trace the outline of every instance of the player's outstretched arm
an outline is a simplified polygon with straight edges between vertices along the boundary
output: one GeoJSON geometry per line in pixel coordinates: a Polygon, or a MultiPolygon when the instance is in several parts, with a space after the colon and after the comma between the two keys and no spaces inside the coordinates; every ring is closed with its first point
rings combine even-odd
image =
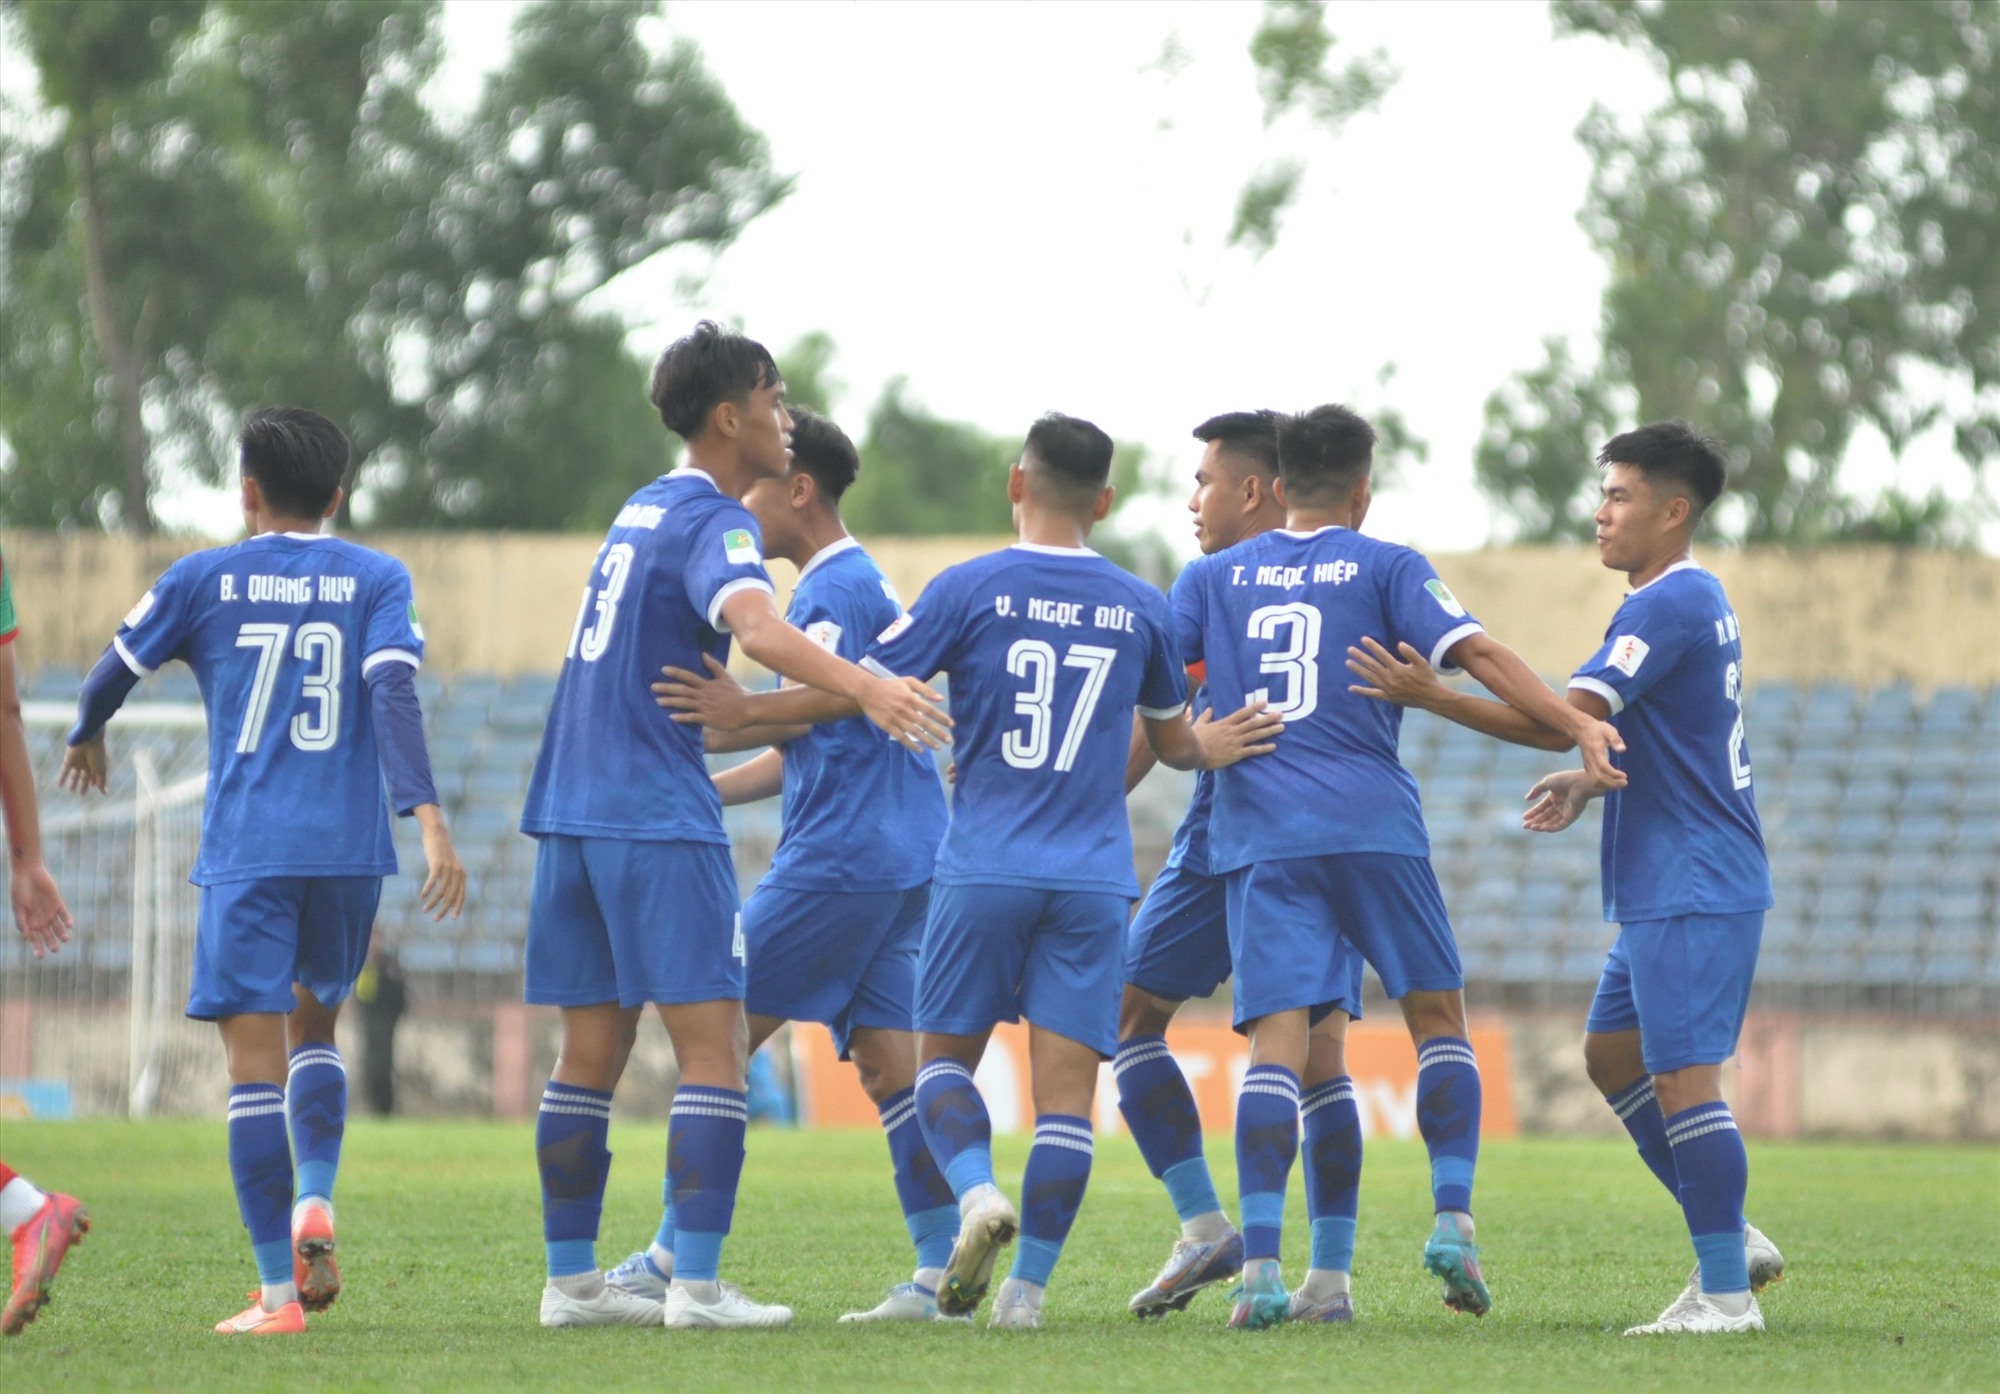
{"type": "Polygon", "coordinates": [[[10,894],[16,926],[38,959],[68,940],[73,919],[50,872],[44,863],[32,764],[16,685],[13,643],[0,644],[0,804],[4,805],[10,868],[10,894]]]}
{"type": "Polygon", "coordinates": [[[1597,711],[1558,696],[1509,648],[1481,630],[1462,639],[1445,655],[1451,665],[1461,667],[1511,707],[1547,727],[1565,732],[1580,750],[1586,772],[1604,788],[1623,787],[1627,776],[1611,762],[1611,752],[1624,750],[1624,743],[1616,728],[1603,719],[1609,712],[1592,693],[1572,693],[1597,704],[1597,711]]]}
{"type": "Polygon", "coordinates": [[[1554,773],[1537,782],[1524,797],[1532,805],[1524,812],[1523,825],[1528,831],[1551,833],[1559,832],[1574,824],[1592,799],[1606,791],[1583,770],[1577,769],[1554,773]]]}
{"type": "Polygon", "coordinates": [[[778,690],[752,693],[744,689],[721,663],[704,654],[705,676],[673,666],[663,667],[664,680],[650,685],[658,705],[673,712],[673,721],[703,726],[705,749],[711,753],[728,753],[775,742],[760,736],[769,731],[802,733],[813,725],[862,715],[860,707],[849,699],[796,683],[778,690]]]}
{"type": "Polygon", "coordinates": [[[1158,761],[1148,734],[1146,719],[1135,712],[1133,729],[1128,754],[1125,782],[1125,791],[1129,795],[1153,768],[1158,761]]]}
{"type": "Polygon", "coordinates": [[[1220,769],[1245,759],[1273,752],[1283,728],[1282,718],[1266,710],[1262,703],[1248,704],[1226,718],[1216,719],[1213,712],[1204,712],[1198,720],[1189,724],[1183,715],[1159,719],[1142,717],[1149,741],[1160,762],[1177,769],[1220,769]]]}
{"type": "Polygon", "coordinates": [[[1392,654],[1372,637],[1364,637],[1360,647],[1349,647],[1346,667],[1362,681],[1348,686],[1350,692],[1407,707],[1422,708],[1475,731],[1516,744],[1553,751],[1569,751],[1576,743],[1566,732],[1552,729],[1513,707],[1445,686],[1423,654],[1405,641],[1397,645],[1398,654],[1392,654]]]}
{"type": "Polygon", "coordinates": [[[778,749],[767,749],[763,753],[740,765],[716,773],[712,778],[724,807],[738,806],[774,797],[781,793],[783,780],[782,755],[778,749]]]}
{"type": "Polygon", "coordinates": [[[116,643],[107,647],[85,680],[79,696],[78,719],[66,738],[67,749],[58,780],[59,786],[82,795],[92,789],[106,793],[108,786],[108,757],[103,736],[106,725],[139,681],[139,675],[118,651],[116,643]]]}

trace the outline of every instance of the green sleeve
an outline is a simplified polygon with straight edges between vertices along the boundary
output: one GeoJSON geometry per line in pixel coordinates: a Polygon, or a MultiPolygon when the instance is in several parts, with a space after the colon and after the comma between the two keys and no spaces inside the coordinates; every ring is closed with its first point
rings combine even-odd
{"type": "Polygon", "coordinates": [[[18,627],[12,595],[11,576],[4,563],[4,558],[0,558],[0,643],[9,642],[15,637],[18,627]]]}

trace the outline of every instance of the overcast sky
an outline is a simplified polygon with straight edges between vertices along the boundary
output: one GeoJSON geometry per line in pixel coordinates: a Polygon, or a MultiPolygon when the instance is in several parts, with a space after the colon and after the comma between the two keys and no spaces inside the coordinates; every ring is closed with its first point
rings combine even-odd
{"type": "MultiPolygon", "coordinates": [[[[649,359],[702,314],[734,322],[778,350],[816,329],[837,341],[835,414],[857,437],[886,379],[902,374],[928,409],[1013,435],[1048,408],[1091,417],[1117,437],[1145,442],[1160,473],[1186,478],[1197,454],[1189,428],[1216,411],[1345,401],[1366,412],[1393,403],[1430,447],[1430,459],[1379,494],[1370,530],[1432,550],[1470,550],[1505,534],[1471,480],[1484,398],[1511,373],[1538,364],[1544,336],[1566,335],[1590,358],[1606,269],[1575,222],[1590,170],[1573,132],[1595,101],[1635,118],[1661,100],[1664,80],[1640,57],[1594,38],[1555,38],[1542,0],[1333,4],[1328,15],[1343,55],[1381,49],[1402,75],[1382,106],[1335,138],[1301,126],[1266,130],[1246,46],[1261,14],[1256,3],[721,3],[673,3],[656,38],[687,35],[797,188],[717,259],[670,252],[599,293],[634,324],[633,347],[649,359]],[[1260,163],[1288,155],[1308,160],[1305,188],[1275,251],[1261,259],[1224,246],[1239,188],[1260,163]]],[[[452,0],[445,19],[448,59],[431,95],[446,112],[464,113],[506,50],[512,0],[452,0]]],[[[237,526],[231,496],[183,489],[161,507],[168,522],[226,533],[237,526]]],[[[1192,551],[1177,494],[1116,520],[1127,530],[1155,524],[1192,551]]],[[[1916,488],[1964,476],[1940,449],[1903,472],[1916,488]]],[[[1857,484],[1887,479],[1887,452],[1865,436],[1849,475],[1857,484]]]]}

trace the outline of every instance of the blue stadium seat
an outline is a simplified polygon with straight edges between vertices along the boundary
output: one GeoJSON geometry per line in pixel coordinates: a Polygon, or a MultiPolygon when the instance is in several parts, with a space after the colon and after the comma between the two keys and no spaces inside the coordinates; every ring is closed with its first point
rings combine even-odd
{"type": "Polygon", "coordinates": [[[1850,786],[1858,783],[1895,785],[1906,777],[1910,761],[1910,748],[1899,738],[1878,737],[1872,738],[1865,735],[1859,738],[1850,755],[1847,767],[1850,786]]]}
{"type": "Polygon", "coordinates": [[[1917,723],[1917,704],[1914,691],[1908,684],[1897,682],[1878,687],[1867,697],[1860,723],[1860,731],[1866,735],[1906,732],[1917,723]]]}
{"type": "Polygon", "coordinates": [[[1556,981],[1579,985],[1595,984],[1601,976],[1604,965],[1604,953],[1586,948],[1573,946],[1563,954],[1554,971],[1556,981]]]}
{"type": "MultiPolygon", "coordinates": [[[[1904,788],[1900,803],[1906,814],[1915,810],[1926,810],[1940,814],[1947,814],[1959,806],[1961,788],[1955,769],[1921,774],[1913,769],[1911,780],[1904,788]]],[[[1953,753],[1956,762],[1962,763],[1962,758],[1957,751],[1953,753]]]]}
{"type": "Polygon", "coordinates": [[[1980,976],[1978,960],[1969,954],[1948,953],[1928,955],[1920,965],[1916,981],[1922,986],[1940,988],[1957,988],[1977,985],[1980,976]]]}
{"type": "Polygon", "coordinates": [[[1919,723],[1919,732],[1927,736],[1934,734],[1955,739],[1962,739],[1977,730],[1984,696],[1976,689],[1965,687],[1945,687],[1937,690],[1925,708],[1919,723]]]}
{"type": "Polygon", "coordinates": [[[398,959],[405,971],[430,973],[451,972],[456,966],[457,956],[456,947],[451,941],[429,938],[411,938],[403,941],[398,950],[398,959]]]}
{"type": "Polygon", "coordinates": [[[1853,689],[1844,684],[1823,684],[1812,688],[1801,707],[1796,728],[1802,741],[1809,736],[1817,740],[1846,736],[1856,725],[1856,703],[1853,689]]]}
{"type": "Polygon", "coordinates": [[[39,669],[22,684],[21,695],[31,699],[70,702],[76,701],[82,687],[83,673],[75,669],[61,666],[47,666],[39,669]]]}
{"type": "Polygon", "coordinates": [[[1955,824],[1948,814],[1922,807],[1905,811],[1897,821],[1887,845],[1902,860],[1915,853],[1939,852],[1949,844],[1955,824]]]}

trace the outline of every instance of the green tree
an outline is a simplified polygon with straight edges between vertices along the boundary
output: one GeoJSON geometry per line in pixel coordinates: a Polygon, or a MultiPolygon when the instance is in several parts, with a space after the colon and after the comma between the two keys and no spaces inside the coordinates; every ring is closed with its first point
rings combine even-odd
{"type": "Polygon", "coordinates": [[[1018,457],[1019,439],[996,437],[976,426],[933,416],[914,399],[904,378],[890,380],[870,414],[866,436],[860,444],[862,470],[843,501],[843,513],[852,528],[863,534],[916,535],[1005,533],[1011,531],[1011,510],[1005,495],[1006,468],[1018,457]]]}
{"type": "Polygon", "coordinates": [[[168,466],[216,480],[228,472],[228,435],[244,409],[277,400],[312,406],[339,420],[356,442],[357,488],[380,524],[552,528],[591,520],[662,464],[661,431],[645,400],[646,364],[623,348],[623,320],[589,297],[659,252],[682,244],[719,249],[790,187],[686,41],[656,51],[641,34],[657,5],[544,0],[519,12],[510,53],[463,131],[440,124],[420,99],[439,56],[436,0],[223,0],[105,5],[14,0],[4,17],[40,75],[48,120],[10,120],[0,171],[0,432],[12,457],[0,475],[0,517],[27,524],[149,525],[148,493],[168,466]]]}
{"type": "Polygon", "coordinates": [[[1545,341],[1545,364],[1508,382],[1486,399],[1484,428],[1474,457],[1477,484],[1517,522],[1522,540],[1540,542],[1587,539],[1593,534],[1596,502],[1594,459],[1603,442],[1616,433],[1621,416],[1613,387],[1602,376],[1575,365],[1567,342],[1554,338],[1545,341]]]}
{"type": "MultiPolygon", "coordinates": [[[[1858,427],[1873,424],[1897,455],[1934,426],[1949,424],[1958,454],[1975,477],[2000,449],[2000,9],[1995,0],[1842,0],[1754,7],[1554,0],[1558,32],[1597,34],[1647,53],[1670,80],[1670,97],[1635,125],[1595,108],[1578,133],[1595,167],[1582,221],[1612,266],[1602,316],[1602,383],[1630,395],[1639,420],[1681,415],[1715,432],[1729,447],[1749,538],[1805,540],[1854,533],[1922,540],[1951,534],[1923,520],[1949,511],[1940,500],[1845,498],[1835,476],[1858,427]]],[[[1490,401],[1481,479],[1503,506],[1526,505],[1530,530],[1562,514],[1564,431],[1546,424],[1602,419],[1603,393],[1586,401],[1588,382],[1552,350],[1549,360],[1490,401]]],[[[1589,452],[1565,456],[1577,490],[1589,476],[1589,452]]]]}

